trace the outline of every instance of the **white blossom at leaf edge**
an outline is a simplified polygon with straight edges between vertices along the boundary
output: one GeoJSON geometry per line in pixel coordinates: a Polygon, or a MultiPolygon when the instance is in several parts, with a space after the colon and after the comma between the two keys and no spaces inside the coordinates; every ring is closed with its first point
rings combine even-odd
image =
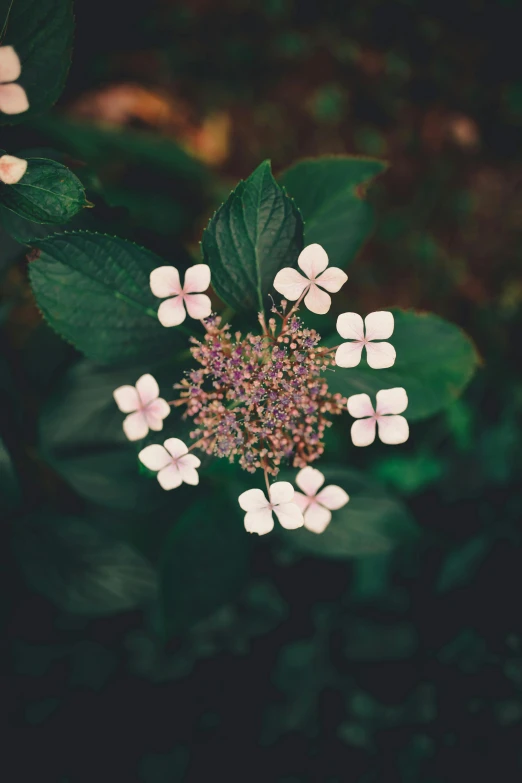
{"type": "Polygon", "coordinates": [[[187,310],[190,317],[198,320],[209,317],[211,313],[211,299],[202,292],[209,288],[211,274],[209,265],[204,264],[197,264],[187,268],[184,285],[182,287],[177,267],[167,266],[158,267],[150,273],[150,285],[153,295],[166,300],[160,304],[158,311],[158,318],[161,324],[166,327],[178,326],[186,319],[187,310]]]}
{"type": "Polygon", "coordinates": [[[269,489],[270,500],[268,500],[264,492],[260,489],[251,489],[244,492],[238,497],[239,506],[246,512],[244,523],[246,531],[262,535],[270,533],[274,526],[272,512],[275,513],[282,527],[289,529],[295,529],[305,524],[301,511],[294,501],[294,490],[290,482],[274,482],[269,489]]]}
{"type": "Polygon", "coordinates": [[[386,311],[377,311],[368,314],[364,320],[356,313],[347,312],[338,316],[337,323],[337,330],[341,337],[349,341],[341,344],[337,349],[335,356],[335,362],[337,366],[345,368],[356,367],[360,362],[363,348],[366,347],[368,365],[373,369],[382,369],[390,367],[394,364],[396,356],[395,348],[389,342],[373,342],[377,340],[386,340],[392,335],[394,328],[394,322],[393,313],[386,311]]]}
{"type": "Polygon", "coordinates": [[[155,444],[150,445],[141,450],[138,455],[139,459],[149,470],[158,472],[157,478],[161,487],[167,491],[178,487],[183,483],[196,486],[199,482],[199,477],[197,470],[201,463],[200,459],[194,455],[189,453],[186,444],[178,438],[170,438],[165,440],[163,445],[155,444]]]}
{"type": "Polygon", "coordinates": [[[347,401],[348,412],[357,420],[352,424],[351,431],[352,442],[355,446],[362,447],[367,446],[374,442],[377,427],[380,440],[384,443],[390,445],[397,445],[405,442],[409,436],[409,429],[407,420],[400,414],[404,412],[408,404],[408,399],[405,389],[401,387],[396,387],[391,389],[381,390],[376,394],[376,408],[374,409],[369,396],[365,394],[352,395],[347,401]]]}
{"type": "Polygon", "coordinates": [[[120,411],[129,414],[123,421],[123,429],[128,439],[134,441],[144,438],[150,430],[159,431],[163,430],[163,420],[170,414],[170,407],[164,399],[159,397],[159,387],[153,376],[149,374],[145,374],[138,379],[135,386],[127,385],[119,387],[112,393],[120,411]]]}
{"type": "Polygon", "coordinates": [[[274,288],[288,300],[295,301],[306,291],[304,303],[309,310],[317,314],[324,314],[329,311],[331,304],[331,298],[328,292],[337,293],[349,277],[341,269],[333,267],[327,269],[329,261],[326,251],[318,244],[313,243],[304,248],[298,259],[298,265],[305,275],[300,274],[297,270],[290,267],[281,269],[277,274],[274,280],[274,288]]]}
{"type": "Polygon", "coordinates": [[[349,496],[342,488],[336,485],[330,485],[320,490],[325,480],[323,473],[309,465],[300,471],[296,478],[296,483],[303,492],[295,492],[294,500],[303,513],[305,527],[312,532],[319,534],[323,532],[331,521],[331,511],[341,509],[349,500],[349,496]]]}
{"type": "Polygon", "coordinates": [[[27,168],[27,160],[22,159],[6,154],[0,157],[0,179],[4,184],[11,185],[17,184],[22,178],[26,172],[27,168]]]}

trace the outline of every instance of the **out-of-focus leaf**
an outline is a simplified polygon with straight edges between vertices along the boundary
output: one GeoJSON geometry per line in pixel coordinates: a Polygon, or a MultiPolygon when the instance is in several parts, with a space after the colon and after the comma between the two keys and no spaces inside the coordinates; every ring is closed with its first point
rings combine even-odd
{"type": "Polygon", "coordinates": [[[26,91],[29,103],[28,111],[15,115],[6,115],[0,112],[0,124],[10,124],[22,122],[33,116],[46,110],[57,100],[63,89],[71,61],[74,26],[73,5],[72,0],[0,0],[0,30],[5,29],[5,37],[1,44],[13,46],[20,58],[22,65],[22,72],[18,82],[26,91]]]}
{"type": "Polygon", "coordinates": [[[221,496],[213,496],[212,503],[200,498],[174,523],[164,547],[161,571],[161,589],[165,634],[170,635],[181,634],[224,604],[236,598],[248,576],[249,550],[250,541],[242,523],[241,516],[231,500],[221,496]]]}
{"type": "Polygon", "coordinates": [[[490,550],[491,542],[487,536],[481,535],[471,539],[449,553],[443,563],[437,582],[436,589],[440,594],[464,585],[470,581],[490,550]]]}
{"type": "MultiPolygon", "coordinates": [[[[350,496],[349,502],[342,508],[332,513],[332,520],[324,532],[320,534],[312,533],[304,528],[288,531],[282,528],[277,528],[288,546],[313,555],[335,559],[358,557],[384,552],[411,542],[418,537],[419,531],[405,507],[396,499],[387,494],[379,483],[355,471],[338,466],[325,466],[321,464],[320,468],[326,479],[325,485],[334,484],[341,486],[350,496]]],[[[285,472],[284,479],[289,480],[295,479],[295,474],[291,476],[285,472]]]]}
{"type": "Polygon", "coordinates": [[[10,455],[1,437],[0,438],[0,508],[9,509],[15,508],[19,503],[21,499],[21,493],[18,478],[10,455]]]}
{"type": "MultiPolygon", "coordinates": [[[[478,357],[472,341],[456,326],[433,314],[393,310],[395,321],[395,329],[390,341],[396,349],[397,357],[393,367],[375,370],[367,366],[365,358],[358,367],[348,369],[338,368],[328,375],[329,390],[348,396],[360,393],[369,393],[374,404],[376,391],[397,387],[404,387],[408,396],[408,406],[404,414],[409,421],[426,418],[449,406],[462,392],[472,377],[478,364],[478,357]]],[[[338,336],[328,338],[327,342],[334,345],[343,341],[338,336]]]]}
{"type": "Polygon", "coordinates": [[[150,272],[164,263],[157,255],[135,244],[115,237],[85,232],[74,232],[53,236],[38,242],[39,256],[30,266],[30,278],[37,304],[48,322],[57,332],[91,359],[112,364],[139,358],[151,359],[167,355],[184,343],[179,333],[188,329],[183,325],[169,329],[162,326],[157,319],[158,299],[151,293],[149,281],[150,272]]]}
{"type": "Polygon", "coordinates": [[[273,178],[269,161],[264,161],[247,180],[241,182],[211,219],[203,235],[202,248],[205,261],[212,270],[212,285],[222,299],[237,311],[263,312],[268,294],[273,291],[273,282],[276,274],[283,267],[294,266],[303,243],[302,235],[303,225],[299,213],[294,204],[273,178]]]}
{"type": "Polygon", "coordinates": [[[386,162],[368,158],[362,158],[338,155],[298,161],[279,176],[279,181],[295,201],[302,215],[305,225],[305,244],[317,243],[323,246],[329,255],[330,265],[344,267],[351,262],[373,228],[373,209],[364,197],[364,190],[372,180],[386,169],[386,162]]]}
{"type": "Polygon", "coordinates": [[[387,483],[404,495],[414,494],[440,478],[444,470],[444,461],[432,454],[425,453],[413,455],[395,454],[385,459],[379,460],[373,467],[372,473],[380,480],[387,483]]]}

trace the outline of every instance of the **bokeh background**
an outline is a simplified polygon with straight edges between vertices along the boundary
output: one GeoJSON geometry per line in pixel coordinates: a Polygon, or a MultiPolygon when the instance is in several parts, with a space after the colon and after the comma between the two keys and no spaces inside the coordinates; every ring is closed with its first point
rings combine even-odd
{"type": "MultiPolygon", "coordinates": [[[[7,694],[10,728],[4,771],[9,781],[191,783],[215,778],[283,783],[456,783],[464,780],[519,781],[522,773],[522,500],[521,478],[522,358],[522,63],[517,2],[506,0],[312,2],[308,0],[148,0],[77,0],[75,54],[67,87],[53,114],[5,132],[5,145],[54,147],[94,167],[107,203],[97,213],[168,259],[197,244],[209,216],[235,183],[269,157],[276,173],[300,157],[336,153],[376,156],[390,163],[369,194],[376,211],[376,230],[351,269],[338,311],[356,300],[360,313],[393,305],[431,310],[457,323],[472,335],[482,366],[464,396],[443,414],[415,427],[414,442],[398,454],[382,449],[356,456],[357,462],[404,499],[424,532],[419,548],[340,562],[294,557],[263,542],[256,547],[251,577],[241,597],[167,647],[158,646],[139,611],[92,619],[64,612],[28,587],[14,557],[7,556],[3,594],[8,633],[7,694]]],[[[16,302],[7,327],[10,350],[30,351],[33,362],[41,338],[57,367],[69,349],[43,329],[22,275],[15,267],[4,282],[16,302]]],[[[51,473],[40,481],[59,495],[62,487],[51,473]]],[[[36,369],[43,390],[46,367],[36,369]]]]}

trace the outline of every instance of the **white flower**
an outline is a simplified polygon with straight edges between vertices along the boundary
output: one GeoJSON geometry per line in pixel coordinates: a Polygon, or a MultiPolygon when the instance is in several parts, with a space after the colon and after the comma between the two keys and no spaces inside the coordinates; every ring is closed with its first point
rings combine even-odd
{"type": "Polygon", "coordinates": [[[281,525],[287,529],[295,529],[303,525],[303,516],[299,508],[294,501],[294,490],[290,482],[282,481],[271,484],[269,492],[270,498],[268,501],[262,489],[251,489],[244,492],[238,498],[239,505],[246,513],[244,522],[245,528],[248,532],[263,535],[270,532],[274,526],[272,511],[274,511],[281,525]]]}
{"type": "Polygon", "coordinates": [[[360,315],[349,312],[339,315],[337,321],[337,330],[341,337],[351,341],[341,344],[337,349],[334,362],[340,367],[347,368],[356,366],[360,363],[363,347],[366,347],[368,365],[374,369],[390,368],[395,362],[396,354],[394,347],[388,342],[373,343],[374,340],[385,340],[392,335],[394,328],[394,318],[392,313],[385,311],[376,311],[366,316],[364,323],[360,315]]]}
{"type": "Polygon", "coordinates": [[[165,302],[162,302],[158,310],[158,318],[161,324],[166,327],[177,326],[185,320],[187,310],[190,317],[197,319],[203,319],[209,317],[211,313],[211,300],[207,295],[200,293],[206,290],[210,284],[210,267],[205,264],[197,264],[187,269],[184,286],[181,286],[178,270],[172,266],[164,266],[154,269],[150,276],[150,286],[153,294],[160,298],[167,298],[165,302]]]}
{"type": "Polygon", "coordinates": [[[367,394],[359,394],[348,397],[347,407],[350,414],[359,420],[353,423],[351,429],[352,442],[356,446],[369,446],[375,439],[375,431],[377,423],[380,440],[384,443],[391,445],[403,444],[409,437],[409,428],[406,419],[400,415],[395,415],[404,412],[408,404],[408,399],[405,389],[400,387],[379,391],[376,395],[376,409],[374,410],[370,398],[367,394]]]}
{"type": "Polygon", "coordinates": [[[148,434],[149,430],[159,431],[163,429],[163,420],[170,414],[170,407],[164,399],[159,397],[159,386],[151,374],[145,374],[138,379],[135,386],[125,385],[118,388],[112,393],[120,411],[130,414],[123,420],[123,429],[128,439],[132,441],[142,439],[148,434]]]}
{"type": "Polygon", "coordinates": [[[0,111],[9,115],[19,114],[28,110],[29,105],[26,93],[22,86],[14,83],[21,75],[21,65],[19,57],[12,46],[0,46],[0,111]]]}
{"type": "Polygon", "coordinates": [[[10,155],[5,154],[0,157],[0,179],[4,184],[11,185],[18,183],[24,175],[27,169],[27,161],[10,155]]]}
{"type": "Polygon", "coordinates": [[[298,264],[305,276],[301,275],[298,271],[290,267],[281,269],[277,274],[274,280],[274,288],[288,300],[295,301],[307,290],[304,303],[309,310],[317,314],[324,314],[329,311],[331,304],[331,297],[322,288],[331,293],[337,293],[349,277],[341,269],[333,267],[328,269],[328,256],[325,250],[318,244],[312,244],[303,249],[298,259],[298,264]]]}
{"type": "Polygon", "coordinates": [[[296,478],[296,483],[303,492],[295,492],[294,500],[304,514],[304,526],[309,530],[315,533],[322,533],[331,521],[331,511],[341,509],[349,500],[349,496],[342,488],[336,485],[329,485],[318,492],[325,480],[324,475],[318,470],[308,466],[300,470],[296,478]]]}
{"type": "Polygon", "coordinates": [[[184,442],[177,438],[166,439],[163,446],[156,444],[147,446],[139,452],[138,456],[140,460],[149,470],[158,471],[157,479],[163,489],[170,490],[178,487],[184,482],[191,485],[197,485],[199,481],[199,476],[196,469],[200,466],[201,462],[199,458],[192,454],[188,453],[188,449],[184,442]]]}

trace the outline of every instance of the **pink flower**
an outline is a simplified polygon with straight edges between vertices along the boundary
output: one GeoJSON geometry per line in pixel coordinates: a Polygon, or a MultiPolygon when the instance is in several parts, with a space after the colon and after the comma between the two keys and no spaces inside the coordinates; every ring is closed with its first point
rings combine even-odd
{"type": "Polygon", "coordinates": [[[181,286],[178,270],[172,266],[163,266],[153,270],[150,276],[150,285],[153,295],[167,300],[160,305],[158,312],[158,318],[161,324],[166,327],[178,326],[186,319],[186,309],[190,317],[197,319],[203,319],[209,317],[211,313],[211,300],[207,295],[200,293],[206,290],[210,284],[210,267],[205,264],[197,264],[188,268],[185,277],[185,285],[181,286]]]}
{"type": "Polygon", "coordinates": [[[28,110],[29,105],[26,93],[22,86],[14,83],[21,75],[21,65],[19,57],[12,46],[2,46],[0,49],[0,111],[9,115],[19,114],[28,110]]]}
{"type": "Polygon", "coordinates": [[[407,408],[408,400],[405,388],[399,387],[390,389],[378,391],[376,395],[376,409],[374,410],[369,396],[365,393],[350,396],[347,401],[347,407],[350,414],[359,421],[352,423],[351,434],[353,445],[362,447],[370,445],[375,439],[376,425],[378,426],[379,438],[384,444],[395,445],[403,443],[409,438],[409,428],[406,419],[400,415],[407,408]]]}
{"type": "Polygon", "coordinates": [[[0,156],[0,179],[4,184],[11,185],[18,183],[24,175],[27,169],[27,161],[7,154],[0,156]]]}
{"type": "Polygon", "coordinates": [[[123,429],[128,439],[132,441],[142,439],[148,434],[149,430],[158,431],[163,430],[163,420],[170,414],[170,407],[166,401],[159,397],[159,386],[151,374],[145,374],[138,379],[135,386],[125,385],[118,388],[112,393],[120,411],[130,414],[123,420],[123,429]]]}
{"type": "Polygon", "coordinates": [[[308,465],[300,471],[296,478],[296,483],[302,492],[295,492],[294,500],[304,514],[304,526],[309,530],[315,533],[322,533],[331,521],[331,511],[341,509],[349,500],[349,496],[342,488],[336,485],[329,485],[318,492],[325,480],[324,475],[318,470],[308,465]]]}
{"type": "Polygon", "coordinates": [[[184,482],[191,485],[196,485],[200,482],[197,470],[201,463],[199,458],[192,454],[188,453],[188,449],[184,442],[177,438],[170,438],[164,441],[164,445],[149,445],[139,452],[138,456],[140,460],[149,470],[158,471],[157,479],[163,489],[170,490],[178,487],[184,482]]]}
{"type": "Polygon", "coordinates": [[[395,362],[396,354],[394,347],[389,342],[372,342],[376,340],[385,340],[392,335],[394,328],[394,319],[392,313],[385,311],[376,311],[366,316],[364,323],[360,315],[349,312],[339,315],[337,321],[337,330],[341,337],[351,341],[342,344],[336,349],[335,362],[337,366],[345,368],[354,367],[360,363],[363,348],[366,348],[368,365],[374,369],[390,368],[395,362]]]}
{"type": "Polygon", "coordinates": [[[274,288],[288,300],[295,301],[307,290],[304,303],[309,310],[317,314],[324,314],[329,311],[331,304],[331,297],[325,291],[332,293],[338,292],[348,277],[340,268],[327,268],[329,263],[326,251],[318,244],[310,244],[302,251],[298,259],[298,264],[305,276],[301,275],[298,271],[290,267],[281,269],[277,274],[274,280],[274,288]]]}
{"type": "Polygon", "coordinates": [[[299,508],[294,501],[294,490],[290,482],[274,482],[269,489],[270,501],[261,489],[251,489],[244,492],[238,498],[239,505],[246,513],[244,523],[246,531],[263,535],[269,533],[274,527],[272,512],[273,510],[283,528],[294,529],[303,526],[303,517],[299,508]]]}

